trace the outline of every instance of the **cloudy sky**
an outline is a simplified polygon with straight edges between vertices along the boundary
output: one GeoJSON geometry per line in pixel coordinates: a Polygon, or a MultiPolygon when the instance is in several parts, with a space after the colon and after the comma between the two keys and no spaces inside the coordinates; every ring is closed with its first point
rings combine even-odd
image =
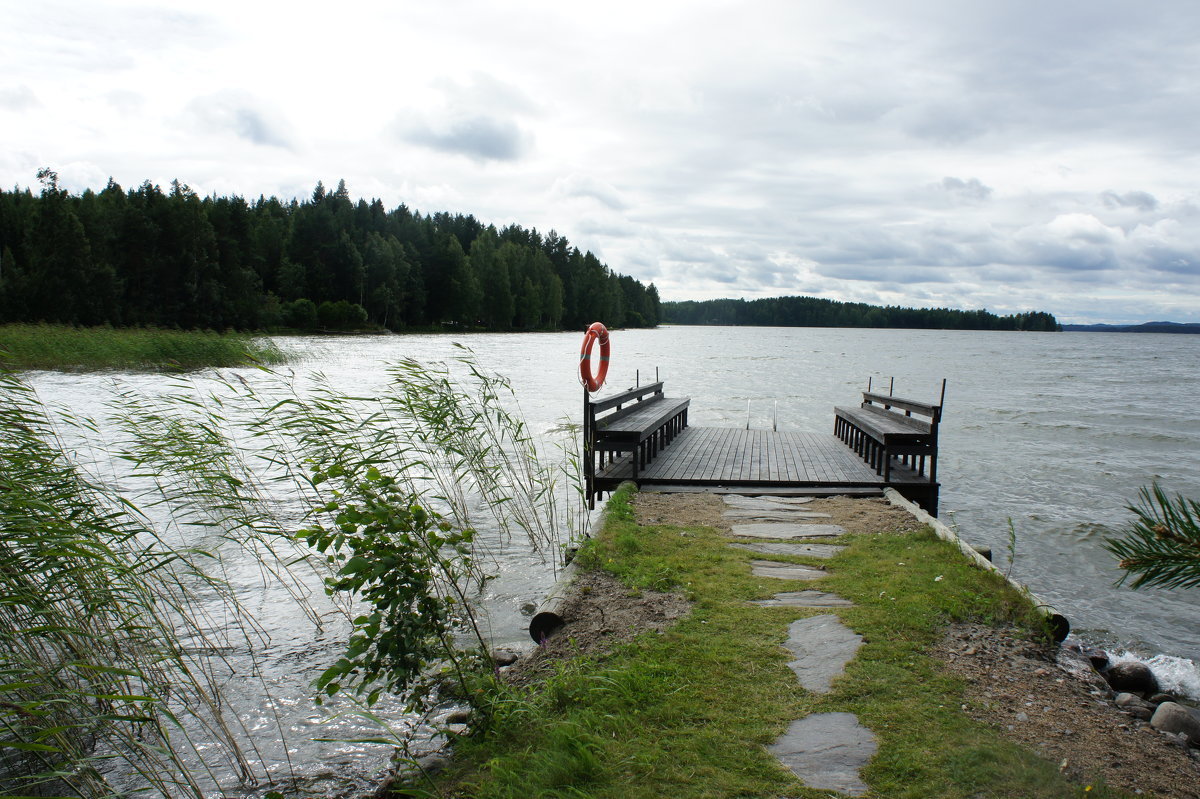
{"type": "Polygon", "coordinates": [[[656,284],[665,299],[807,295],[884,304],[1051,311],[1067,322],[1200,321],[1200,2],[849,0],[607,0],[603,3],[459,0],[311,2],[124,2],[116,0],[0,0],[0,186],[36,186],[36,169],[49,165],[71,191],[179,179],[201,193],[308,197],[317,181],[345,179],[352,195],[421,209],[472,213],[485,222],[554,229],[619,271],[656,284]]]}

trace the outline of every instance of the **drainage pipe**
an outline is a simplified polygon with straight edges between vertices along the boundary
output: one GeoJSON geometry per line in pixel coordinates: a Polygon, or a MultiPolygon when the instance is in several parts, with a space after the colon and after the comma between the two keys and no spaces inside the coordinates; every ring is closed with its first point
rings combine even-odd
{"type": "Polygon", "coordinates": [[[572,560],[563,570],[559,579],[536,610],[529,624],[529,636],[539,645],[565,624],[566,620],[563,615],[563,607],[570,587],[577,572],[577,560],[572,560]]]}
{"type": "MultiPolygon", "coordinates": [[[[544,599],[537,607],[529,625],[529,634],[533,641],[540,645],[568,621],[562,613],[571,586],[577,573],[577,563],[572,554],[571,559],[565,566],[556,582],[544,599]]],[[[589,525],[587,538],[592,537],[593,531],[603,530],[609,507],[605,504],[589,525]]]]}

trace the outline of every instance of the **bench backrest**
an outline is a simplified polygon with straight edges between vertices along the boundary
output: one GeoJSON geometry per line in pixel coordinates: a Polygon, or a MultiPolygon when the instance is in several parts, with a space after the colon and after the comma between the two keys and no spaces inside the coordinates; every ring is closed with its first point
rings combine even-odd
{"type": "Polygon", "coordinates": [[[598,414],[610,411],[602,417],[607,421],[614,421],[637,409],[641,403],[657,400],[663,398],[664,383],[661,381],[630,389],[594,402],[589,398],[587,402],[589,413],[594,420],[598,414]]]}
{"type": "Polygon", "coordinates": [[[863,407],[872,407],[893,412],[908,417],[915,413],[928,418],[931,427],[936,428],[940,420],[941,406],[868,391],[863,393],[863,407]]]}

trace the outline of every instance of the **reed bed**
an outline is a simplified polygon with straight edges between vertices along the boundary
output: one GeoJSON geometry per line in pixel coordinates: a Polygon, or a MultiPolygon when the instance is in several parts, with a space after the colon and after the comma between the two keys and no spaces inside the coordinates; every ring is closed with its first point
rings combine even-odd
{"type": "Polygon", "coordinates": [[[284,355],[269,339],[241,333],[227,332],[171,330],[156,328],[118,328],[106,327],[84,328],[56,325],[9,324],[0,326],[0,351],[9,353],[11,365],[16,368],[43,370],[111,369],[162,371],[184,371],[202,368],[244,365],[248,362],[275,364],[284,361],[284,355]]]}
{"type": "MultiPolygon", "coordinates": [[[[515,541],[553,558],[577,536],[583,506],[576,459],[566,445],[547,454],[526,428],[507,380],[480,370],[468,350],[456,362],[430,365],[408,361],[391,367],[391,384],[379,395],[355,396],[338,390],[320,375],[300,377],[261,369],[202,381],[186,375],[167,377],[163,392],[151,395],[117,382],[104,419],[88,419],[46,406],[15,368],[0,368],[0,623],[0,794],[99,797],[141,788],[162,796],[193,796],[262,783],[252,736],[239,725],[238,710],[221,691],[231,672],[218,653],[233,650],[256,657],[272,621],[253,617],[223,576],[232,558],[257,564],[264,582],[283,587],[314,626],[322,624],[321,603],[334,602],[350,630],[345,650],[314,685],[314,696],[344,694],[368,710],[382,694],[400,694],[416,714],[436,700],[434,662],[443,662],[463,687],[485,685],[494,672],[472,611],[476,595],[490,577],[494,549],[515,541]],[[465,630],[476,642],[465,650],[457,642],[465,630]]],[[[382,738],[404,752],[405,735],[389,729],[382,738]]],[[[267,734],[287,738],[282,724],[267,734]]]]}

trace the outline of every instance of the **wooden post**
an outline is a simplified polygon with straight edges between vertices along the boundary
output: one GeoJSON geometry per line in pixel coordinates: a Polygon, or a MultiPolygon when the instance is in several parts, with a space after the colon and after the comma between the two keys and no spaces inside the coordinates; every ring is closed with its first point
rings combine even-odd
{"type": "Polygon", "coordinates": [[[583,423],[582,432],[583,440],[582,453],[584,461],[585,491],[587,496],[589,509],[594,509],[595,505],[594,474],[595,470],[593,450],[593,442],[592,427],[593,423],[589,400],[589,394],[586,384],[583,388],[583,423]]]}

